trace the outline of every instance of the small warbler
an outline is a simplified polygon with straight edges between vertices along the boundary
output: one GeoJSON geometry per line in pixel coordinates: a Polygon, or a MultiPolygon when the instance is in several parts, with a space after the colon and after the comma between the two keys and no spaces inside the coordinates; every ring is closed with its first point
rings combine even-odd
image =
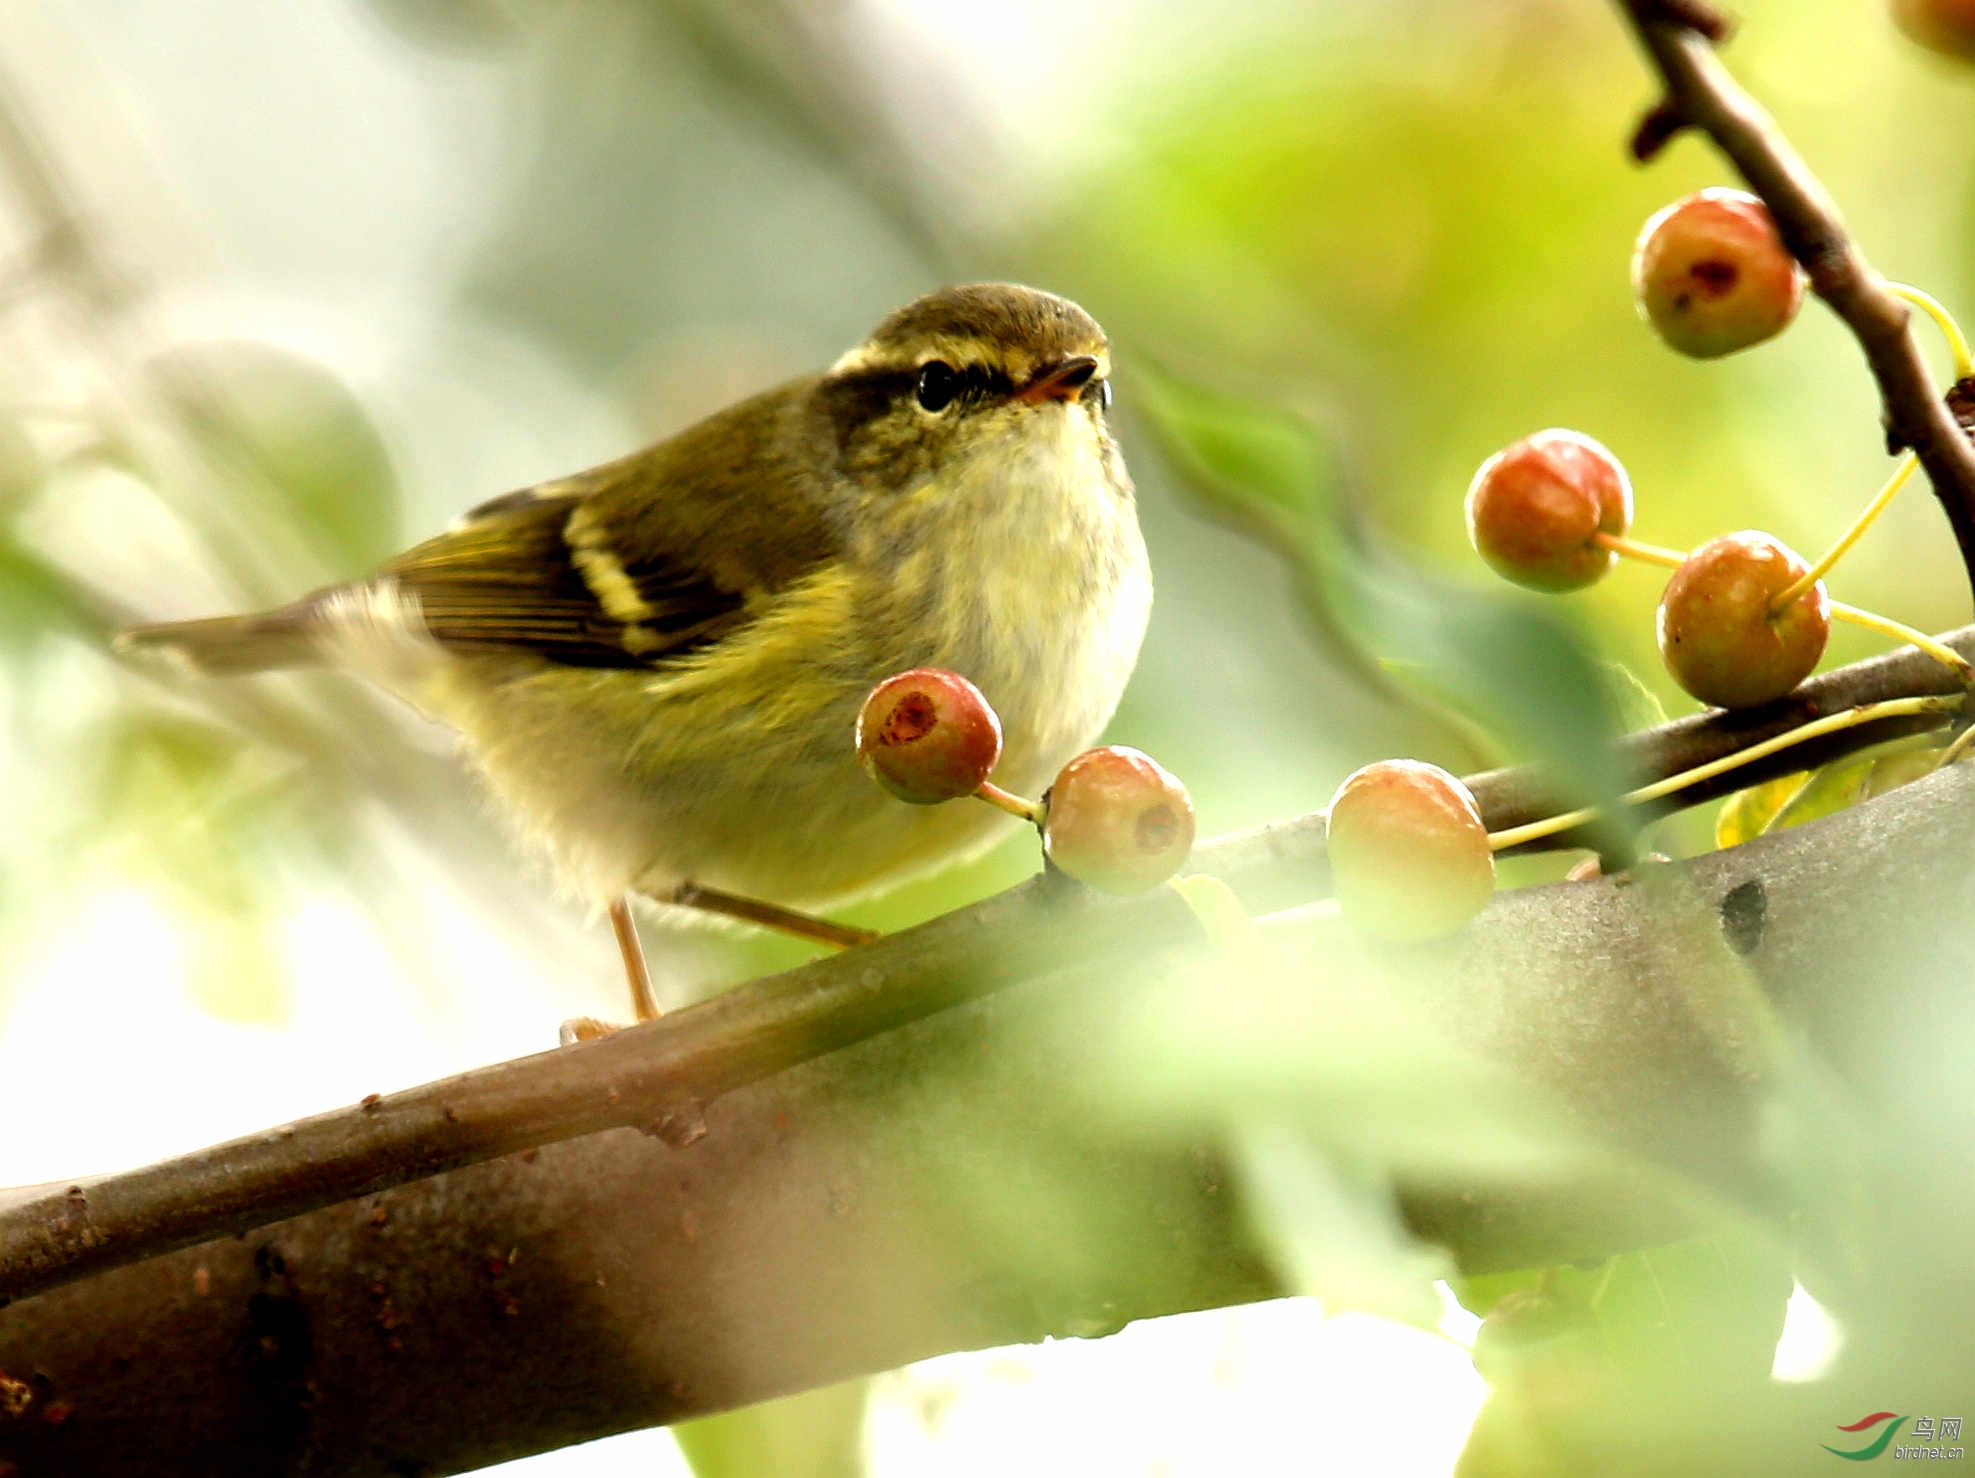
{"type": "Polygon", "coordinates": [[[862,775],[852,746],[855,715],[872,685],[900,669],[937,665],[969,676],[998,708],[1006,732],[997,783],[1033,794],[1108,721],[1132,670],[1149,615],[1151,580],[1130,479],[1108,424],[1110,353],[1101,328],[1074,303],[1017,285],[946,288],[905,305],[829,368],[732,405],[653,447],[588,471],[495,498],[369,575],[263,613],[132,628],[118,640],[218,675],[323,663],[366,677],[452,728],[519,830],[543,843],[578,894],[613,915],[642,1016],[653,1014],[625,898],[632,893],[772,920],[778,909],[826,907],[986,846],[1010,819],[986,805],[910,806],[886,795],[862,775]]]}

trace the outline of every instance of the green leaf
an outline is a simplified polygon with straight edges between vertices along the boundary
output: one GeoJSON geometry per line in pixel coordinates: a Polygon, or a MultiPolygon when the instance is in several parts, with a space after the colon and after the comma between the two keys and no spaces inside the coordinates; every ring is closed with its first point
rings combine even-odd
{"type": "Polygon", "coordinates": [[[44,484],[49,469],[37,444],[16,418],[0,414],[0,514],[13,512],[44,484]]]}
{"type": "Polygon", "coordinates": [[[1424,1328],[1436,1327],[1441,1311],[1434,1283],[1451,1275],[1454,1265],[1445,1250],[1419,1240],[1403,1225],[1389,1181],[1322,1150],[1302,1132],[1283,1121],[1256,1120],[1235,1130],[1232,1159],[1242,1182],[1247,1215],[1293,1289],[1320,1298],[1331,1313],[1358,1309],[1424,1328]]]}
{"type": "Polygon", "coordinates": [[[1203,391],[1141,364],[1136,394],[1193,492],[1215,513],[1247,528],[1295,560],[1305,540],[1334,521],[1333,475],[1326,452],[1310,426],[1286,413],[1203,391]]]}
{"type": "Polygon", "coordinates": [[[1776,830],[1799,826],[1870,799],[1933,772],[1942,752],[1930,736],[1914,736],[1836,761],[1821,768],[1782,805],[1767,829],[1776,830]]]}
{"type": "Polygon", "coordinates": [[[50,635],[67,633],[102,643],[107,623],[70,578],[38,553],[0,530],[0,648],[16,652],[32,649],[50,635]]]}
{"type": "Polygon", "coordinates": [[[248,340],[175,346],[159,356],[153,366],[204,450],[221,470],[249,480],[286,499],[294,518],[331,568],[356,572],[389,555],[398,544],[399,488],[387,448],[361,403],[339,379],[319,364],[283,349],[248,340]]]}
{"type": "Polygon", "coordinates": [[[1495,1301],[1474,1342],[1475,1366],[1491,1386],[1455,1472],[1462,1478],[1587,1473],[1777,1473],[1806,1471],[1801,1454],[1811,1408],[1822,1416],[1828,1393],[1811,1402],[1790,1401],[1768,1376],[1792,1283],[1786,1258],[1775,1246],[1741,1234],[1644,1250],[1587,1270],[1556,1267],[1495,1301]]]}
{"type": "Polygon", "coordinates": [[[1506,1297],[1536,1288],[1551,1277],[1553,1271],[1549,1267],[1455,1277],[1449,1280],[1450,1287],[1461,1306],[1469,1312],[1484,1318],[1506,1297]]]}
{"type": "Polygon", "coordinates": [[[1736,793],[1728,799],[1717,816],[1715,831],[1716,846],[1725,849],[1743,843],[1767,832],[1782,809],[1809,780],[1808,771],[1778,777],[1736,793]]]}
{"type": "Polygon", "coordinates": [[[1623,663],[1605,661],[1601,666],[1613,699],[1617,721],[1621,729],[1628,733],[1658,726],[1666,722],[1668,715],[1657,694],[1649,688],[1623,663]]]}
{"type": "Polygon", "coordinates": [[[263,752],[227,731],[173,715],[140,711],[122,715],[108,726],[101,739],[99,772],[100,814],[118,817],[126,840],[116,859],[123,872],[161,897],[187,936],[187,991],[199,1009],[224,1020],[276,1026],[286,1021],[292,1003],[275,929],[285,900],[281,863],[295,855],[294,841],[306,833],[296,820],[312,793],[267,768],[263,752]]]}
{"type": "Polygon", "coordinates": [[[857,1478],[863,1471],[860,1446],[869,1382],[858,1379],[710,1417],[676,1424],[671,1429],[696,1478],[857,1478]]]}
{"type": "Polygon", "coordinates": [[[1792,828],[1851,807],[1862,798],[1869,774],[1875,761],[1870,756],[1852,756],[1821,767],[1779,808],[1765,830],[1776,831],[1792,828]]]}
{"type": "Polygon", "coordinates": [[[506,46],[519,38],[519,16],[502,0],[367,0],[373,14],[404,41],[443,54],[480,55],[506,46]]]}
{"type": "Polygon", "coordinates": [[[1476,1370],[1495,1388],[1526,1385],[1588,1366],[1600,1358],[1596,1324],[1589,1310],[1570,1293],[1556,1289],[1551,1271],[1544,1270],[1532,1285],[1509,1291],[1495,1301],[1475,1337],[1473,1359],[1476,1370]]]}
{"type": "Polygon", "coordinates": [[[1451,1285],[1463,1307],[1486,1318],[1512,1297],[1540,1287],[1564,1304],[1584,1309],[1595,1321],[1602,1350],[1622,1363],[1705,1363],[1743,1378],[1767,1376],[1795,1281],[1788,1252],[1775,1241],[1752,1232],[1738,1231],[1624,1254],[1587,1268],[1569,1266],[1457,1279],[1451,1285]]]}
{"type": "Polygon", "coordinates": [[[1412,1179],[1457,1175],[1542,1176],[1605,1152],[1559,1119],[1556,1100],[1526,1079],[1463,1048],[1435,1017],[1434,1004],[1403,982],[1390,955],[1350,934],[1335,918],[1311,922],[1306,929],[1260,928],[1143,994],[1141,1008],[1110,1023],[1092,1082],[1110,1114],[1141,1132],[1190,1135],[1216,1124],[1231,1133],[1256,1122],[1301,1125],[1350,1162],[1412,1179]]]}
{"type": "Polygon", "coordinates": [[[1796,827],[1870,799],[1931,773],[1937,767],[1941,751],[1930,736],[1916,736],[1832,762],[1814,772],[1783,776],[1735,794],[1723,807],[1716,821],[1716,845],[1725,848],[1772,831],[1796,827]]]}
{"type": "MultiPolygon", "coordinates": [[[[1615,704],[1599,665],[1572,629],[1522,600],[1425,579],[1390,562],[1366,562],[1354,566],[1351,577],[1358,627],[1383,649],[1403,651],[1422,666],[1428,694],[1504,739],[1519,759],[1539,765],[1554,776],[1559,795],[1573,805],[1598,806],[1607,817],[1620,814],[1619,798],[1626,788],[1612,746],[1618,727],[1615,704]]],[[[1631,837],[1614,822],[1602,827],[1601,847],[1614,869],[1627,865],[1631,837]]]]}
{"type": "Polygon", "coordinates": [[[1915,746],[1881,754],[1874,760],[1860,793],[1860,800],[1872,799],[1931,774],[1939,765],[1943,751],[1929,740],[1915,746]]]}
{"type": "MultiPolygon", "coordinates": [[[[1431,698],[1505,741],[1518,757],[1547,767],[1572,805],[1596,805],[1612,816],[1625,786],[1611,747],[1623,706],[1600,664],[1574,630],[1549,608],[1519,594],[1438,580],[1398,558],[1376,541],[1341,497],[1331,458],[1308,423],[1271,405],[1210,392],[1161,373],[1143,373],[1140,399],[1179,469],[1207,507],[1263,538],[1294,563],[1304,595],[1320,622],[1371,672],[1401,672],[1414,679],[1431,698]]],[[[1601,843],[1621,864],[1630,851],[1630,839],[1613,824],[1601,843]]],[[[1461,489],[1448,489],[1449,517],[1459,517],[1461,489]]]]}

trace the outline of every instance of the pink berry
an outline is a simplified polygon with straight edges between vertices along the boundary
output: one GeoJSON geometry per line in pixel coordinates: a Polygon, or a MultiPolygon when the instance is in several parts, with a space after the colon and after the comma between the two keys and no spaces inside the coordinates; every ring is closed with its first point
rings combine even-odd
{"type": "Polygon", "coordinates": [[[1195,811],[1185,786],[1149,756],[1129,747],[1109,746],[1080,753],[1061,770],[1045,796],[1044,849],[1055,866],[1101,892],[1126,895],[1143,892],[1175,876],[1190,854],[1195,833],[1195,811]]]}
{"type": "Polygon", "coordinates": [[[1396,758],[1367,765],[1346,778],[1332,798],[1327,817],[1327,847],[1335,890],[1344,916],[1370,936],[1391,940],[1424,940],[1456,932],[1486,904],[1495,886],[1494,856],[1474,795],[1461,781],[1438,766],[1396,758]]]}
{"type": "Polygon", "coordinates": [[[1965,60],[1975,59],[1975,0],[1891,0],[1894,23],[1913,40],[1941,54],[1965,60]]]}
{"type": "Polygon", "coordinates": [[[1633,508],[1631,488],[1624,469],[1612,454],[1595,440],[1569,429],[1548,429],[1519,440],[1488,458],[1477,472],[1467,493],[1466,512],[1470,543],[1496,571],[1511,581],[1542,591],[1567,591],[1587,586],[1603,576],[1618,556],[1591,541],[1598,532],[1621,536],[1629,530],[1633,508]]]}
{"type": "Polygon", "coordinates": [[[1811,673],[1823,653],[1830,628],[1830,601],[1821,580],[1779,612],[1771,609],[1774,599],[1808,570],[1807,561],[1766,533],[1745,531],[1719,536],[1696,549],[1671,577],[1657,609],[1658,645],[1668,670],[1683,689],[1700,700],[1727,709],[1751,707],[1786,695],[1811,673]]]}
{"type": "Polygon", "coordinates": [[[1633,293],[1642,313],[1671,348],[1697,358],[1718,357],[1753,345],[1777,334],[1792,321],[1801,303],[1805,276],[1784,247],[1767,207],[1752,194],[1718,187],[1706,189],[1662,209],[1648,220],[1637,242],[1632,264],[1633,293]]]}
{"type": "Polygon", "coordinates": [[[971,794],[987,779],[1000,755],[1002,738],[1000,720],[979,689],[962,676],[939,668],[918,668],[886,678],[869,693],[856,720],[856,748],[861,763],[873,780],[894,797],[915,804],[931,804],[971,794]]]}

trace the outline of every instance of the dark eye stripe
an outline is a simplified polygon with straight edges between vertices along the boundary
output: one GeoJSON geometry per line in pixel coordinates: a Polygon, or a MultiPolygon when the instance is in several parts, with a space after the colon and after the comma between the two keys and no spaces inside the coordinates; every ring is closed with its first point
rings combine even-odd
{"type": "Polygon", "coordinates": [[[963,372],[963,379],[967,381],[970,393],[976,397],[1006,397],[1014,393],[1013,383],[1004,372],[981,366],[971,366],[963,372]]]}
{"type": "Polygon", "coordinates": [[[915,391],[922,406],[929,410],[941,409],[958,399],[976,402],[995,397],[1006,398],[1014,393],[1013,383],[1004,372],[977,364],[955,368],[938,359],[921,365],[915,384],[915,391]]]}
{"type": "MultiPolygon", "coordinates": [[[[917,396],[921,373],[920,366],[873,366],[826,376],[819,388],[821,400],[838,426],[840,442],[857,426],[907,405],[918,413],[917,396]]],[[[955,370],[958,387],[952,400],[976,404],[991,398],[1006,398],[1014,393],[1013,383],[1005,373],[976,364],[955,370]]]]}

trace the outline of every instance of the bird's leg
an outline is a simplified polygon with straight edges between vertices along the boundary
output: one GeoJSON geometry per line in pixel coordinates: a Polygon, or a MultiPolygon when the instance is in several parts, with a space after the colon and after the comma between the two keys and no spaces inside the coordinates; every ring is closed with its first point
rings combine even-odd
{"type": "Polygon", "coordinates": [[[654,995],[646,959],[630,908],[628,895],[620,895],[610,906],[610,918],[626,971],[634,1007],[634,1019],[640,1022],[654,1020],[662,1014],[654,995]]]}
{"type": "MultiPolygon", "coordinates": [[[[609,913],[631,991],[635,1021],[642,1022],[657,1019],[662,1013],[656,1001],[643,948],[630,910],[628,894],[611,903],[609,913]]],[[[620,1029],[619,1025],[592,1017],[581,1017],[563,1021],[560,1030],[560,1042],[565,1046],[606,1036],[620,1029]]]]}
{"type": "Polygon", "coordinates": [[[847,948],[871,942],[880,937],[878,932],[841,924],[769,903],[708,888],[687,880],[665,894],[653,895],[661,902],[693,908],[741,920],[801,938],[839,948],[847,948]]]}
{"type": "MultiPolygon", "coordinates": [[[[879,933],[834,922],[761,901],[685,882],[665,893],[651,895],[657,902],[707,911],[838,948],[847,948],[878,939],[879,933]]],[[[629,906],[627,894],[612,903],[609,912],[630,985],[636,1021],[656,1020],[661,1014],[652,989],[646,960],[629,906]]],[[[562,1022],[560,1037],[563,1045],[595,1039],[620,1029],[616,1025],[586,1016],[562,1022]]]]}

